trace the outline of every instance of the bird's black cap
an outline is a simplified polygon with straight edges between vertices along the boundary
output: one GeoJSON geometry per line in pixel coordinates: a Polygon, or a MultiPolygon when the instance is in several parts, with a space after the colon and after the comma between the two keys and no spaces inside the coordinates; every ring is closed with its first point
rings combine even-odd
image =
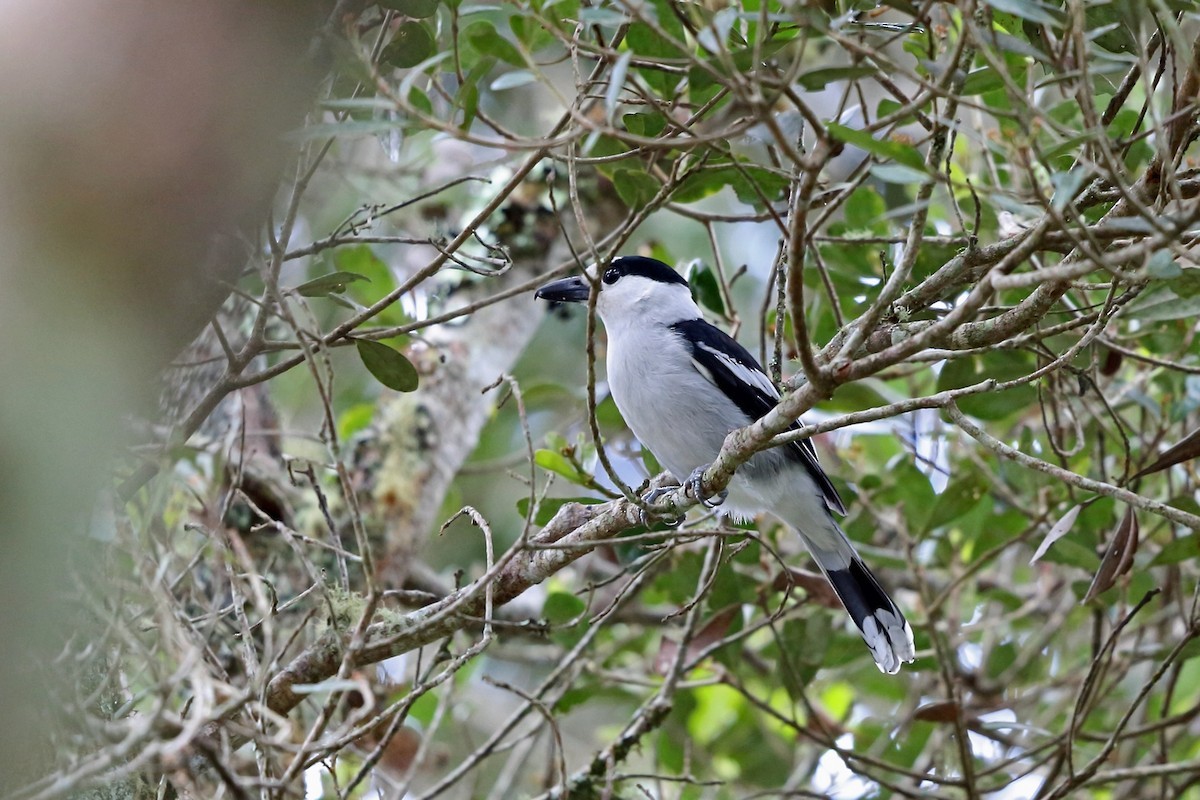
{"type": "Polygon", "coordinates": [[[613,283],[621,277],[628,275],[636,275],[660,282],[687,285],[687,281],[679,274],[666,264],[655,259],[641,256],[624,256],[613,260],[608,268],[602,273],[605,283],[613,283]]]}

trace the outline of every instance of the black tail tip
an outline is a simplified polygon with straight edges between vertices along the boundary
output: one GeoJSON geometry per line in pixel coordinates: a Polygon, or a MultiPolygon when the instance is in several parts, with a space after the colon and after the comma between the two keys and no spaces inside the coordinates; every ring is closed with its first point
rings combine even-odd
{"type": "Polygon", "coordinates": [[[915,648],[912,631],[900,610],[861,560],[855,557],[846,569],[828,571],[828,578],[862,635],[881,671],[888,674],[898,673],[902,663],[915,661],[915,648]]]}

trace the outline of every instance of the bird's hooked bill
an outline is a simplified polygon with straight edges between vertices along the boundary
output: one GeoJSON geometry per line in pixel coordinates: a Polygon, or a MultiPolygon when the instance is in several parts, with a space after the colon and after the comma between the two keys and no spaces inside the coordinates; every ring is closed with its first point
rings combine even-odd
{"type": "Polygon", "coordinates": [[[581,277],[576,276],[553,281],[538,288],[535,293],[536,298],[543,299],[554,302],[573,302],[578,303],[587,302],[590,294],[590,288],[587,282],[581,277]]]}

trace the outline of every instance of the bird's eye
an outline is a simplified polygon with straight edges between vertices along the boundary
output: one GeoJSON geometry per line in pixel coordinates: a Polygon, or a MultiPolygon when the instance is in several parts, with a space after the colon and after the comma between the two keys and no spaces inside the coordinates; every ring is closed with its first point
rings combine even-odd
{"type": "Polygon", "coordinates": [[[607,284],[614,284],[619,278],[621,273],[617,268],[613,267],[605,271],[602,278],[603,282],[607,284]]]}

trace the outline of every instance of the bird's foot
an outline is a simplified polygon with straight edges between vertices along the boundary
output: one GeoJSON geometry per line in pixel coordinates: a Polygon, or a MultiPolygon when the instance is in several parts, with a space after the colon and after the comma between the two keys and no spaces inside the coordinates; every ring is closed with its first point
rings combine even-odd
{"type": "MultiPolygon", "coordinates": [[[[639,508],[639,515],[642,526],[648,528],[656,521],[672,528],[678,527],[684,521],[684,515],[661,517],[656,516],[652,517],[645,508],[639,508]]],[[[666,486],[651,489],[642,495],[642,501],[648,505],[652,505],[659,499],[675,492],[680,487],[674,486],[666,486]]]]}
{"type": "Polygon", "coordinates": [[[705,495],[703,491],[703,477],[708,465],[703,465],[695,469],[684,483],[685,491],[705,508],[714,509],[724,503],[728,495],[728,490],[723,490],[714,495],[705,495]]]}

